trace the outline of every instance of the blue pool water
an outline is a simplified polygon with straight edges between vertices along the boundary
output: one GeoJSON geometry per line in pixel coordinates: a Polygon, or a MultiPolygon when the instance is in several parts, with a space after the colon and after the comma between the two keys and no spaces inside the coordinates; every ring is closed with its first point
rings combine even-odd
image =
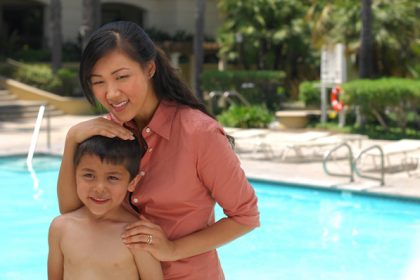
{"type": "MultiPolygon", "coordinates": [[[[420,266],[411,262],[420,257],[420,203],[407,201],[377,198],[300,188],[256,181],[251,181],[259,199],[262,226],[249,234],[219,249],[222,265],[228,280],[245,279],[382,279],[405,279],[408,268],[420,266]]],[[[46,279],[47,237],[49,223],[58,213],[56,194],[56,183],[60,158],[37,156],[34,160],[35,177],[40,185],[34,189],[33,178],[25,168],[25,159],[20,157],[0,158],[0,186],[2,193],[0,197],[0,279],[46,279]]],[[[217,209],[217,215],[222,216],[221,210],[217,209]]]]}

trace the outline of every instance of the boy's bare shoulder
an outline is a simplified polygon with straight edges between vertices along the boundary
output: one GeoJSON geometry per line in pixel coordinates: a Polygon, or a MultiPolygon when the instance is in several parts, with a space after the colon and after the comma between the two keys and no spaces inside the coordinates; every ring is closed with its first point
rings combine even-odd
{"type": "Polygon", "coordinates": [[[65,227],[76,222],[82,218],[83,218],[83,207],[79,209],[65,214],[62,214],[54,218],[51,223],[50,228],[53,229],[57,229],[65,227]]]}

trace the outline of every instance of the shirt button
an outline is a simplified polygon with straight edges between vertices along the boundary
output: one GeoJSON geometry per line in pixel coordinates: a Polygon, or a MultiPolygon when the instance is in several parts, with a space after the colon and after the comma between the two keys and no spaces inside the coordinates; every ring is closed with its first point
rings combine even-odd
{"type": "Polygon", "coordinates": [[[151,130],[148,126],[146,129],[146,133],[150,133],[151,130]]]}
{"type": "Polygon", "coordinates": [[[136,198],[134,198],[133,201],[134,203],[138,203],[138,199],[136,198]]]}
{"type": "Polygon", "coordinates": [[[140,176],[144,176],[145,175],[145,171],[140,171],[140,176]]]}

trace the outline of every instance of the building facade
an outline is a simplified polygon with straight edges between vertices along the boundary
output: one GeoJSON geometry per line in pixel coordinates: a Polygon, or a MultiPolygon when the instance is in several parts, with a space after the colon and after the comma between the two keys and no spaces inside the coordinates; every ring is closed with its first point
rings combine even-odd
{"type": "MultiPolygon", "coordinates": [[[[136,22],[146,29],[152,29],[161,31],[166,33],[172,35],[180,31],[190,34],[194,34],[195,20],[195,0],[101,0],[101,23],[117,20],[130,20],[136,22]]],[[[47,48],[50,44],[50,0],[0,0],[0,38],[5,39],[18,39],[32,48],[47,48]]],[[[62,27],[63,43],[70,42],[77,43],[82,23],[82,0],[61,0],[62,10],[62,27]]],[[[205,27],[205,32],[206,36],[214,38],[221,21],[220,17],[217,10],[217,0],[206,0],[205,27]]]]}

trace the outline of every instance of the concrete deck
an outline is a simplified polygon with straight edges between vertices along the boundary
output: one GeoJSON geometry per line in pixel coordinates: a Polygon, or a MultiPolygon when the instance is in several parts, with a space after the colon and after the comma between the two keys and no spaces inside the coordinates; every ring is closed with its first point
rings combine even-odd
{"type": "MultiPolygon", "coordinates": [[[[271,180],[316,187],[362,192],[375,195],[393,196],[418,199],[420,202],[420,172],[411,176],[405,171],[401,169],[401,159],[412,154],[400,155],[392,158],[391,162],[397,171],[388,170],[385,174],[385,186],[380,186],[380,182],[355,176],[355,180],[352,184],[348,178],[329,176],[324,172],[321,159],[312,157],[312,150],[306,147],[298,158],[292,153],[290,157],[282,158],[278,155],[285,146],[290,146],[291,139],[299,139],[302,134],[302,130],[289,131],[257,130],[250,130],[237,137],[237,152],[248,178],[271,180]]],[[[26,154],[30,145],[35,120],[27,120],[22,122],[0,122],[0,156],[26,154]]],[[[37,154],[46,152],[62,155],[66,133],[71,126],[81,121],[91,118],[91,116],[77,116],[65,115],[50,118],[50,133],[51,147],[47,147],[48,140],[47,135],[47,121],[44,119],[36,150],[37,154]]],[[[331,169],[337,172],[347,172],[348,164],[344,157],[331,163],[331,169]]],[[[361,141],[361,147],[364,148],[374,144],[383,145],[391,141],[377,141],[366,139],[361,141]]],[[[332,145],[321,146],[324,151],[334,146],[332,145]]],[[[378,176],[378,172],[370,172],[365,174],[378,176]]],[[[235,130],[226,129],[235,137],[235,130]]],[[[360,149],[357,143],[353,143],[354,149],[360,149]]]]}

